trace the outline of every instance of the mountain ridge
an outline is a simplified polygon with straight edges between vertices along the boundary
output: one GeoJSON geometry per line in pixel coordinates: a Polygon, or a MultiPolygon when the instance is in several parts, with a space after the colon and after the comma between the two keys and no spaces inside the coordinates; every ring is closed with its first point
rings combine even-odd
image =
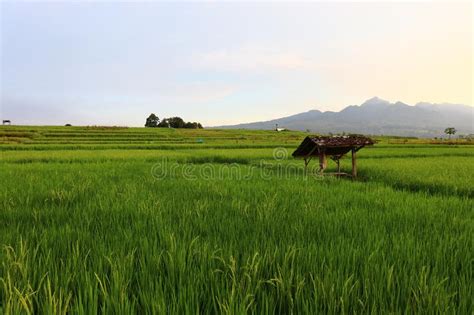
{"type": "Polygon", "coordinates": [[[458,134],[473,134],[473,117],[474,107],[461,104],[439,103],[419,102],[414,105],[410,105],[400,101],[392,103],[376,96],[359,105],[350,105],[337,112],[331,111],[322,111],[315,109],[280,118],[270,120],[215,127],[225,129],[275,129],[276,125],[282,128],[320,133],[359,133],[377,135],[415,136],[424,137],[442,136],[445,128],[454,127],[458,130],[458,134]]]}

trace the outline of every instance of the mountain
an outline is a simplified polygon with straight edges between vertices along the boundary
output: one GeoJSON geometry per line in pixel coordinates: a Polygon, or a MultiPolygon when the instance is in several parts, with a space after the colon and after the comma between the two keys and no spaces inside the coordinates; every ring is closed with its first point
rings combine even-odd
{"type": "Polygon", "coordinates": [[[218,127],[226,129],[274,129],[277,123],[279,127],[294,130],[309,130],[314,133],[360,133],[364,134],[433,137],[443,135],[444,129],[448,127],[454,127],[458,130],[458,134],[474,134],[473,119],[474,107],[458,104],[450,104],[446,103],[436,104],[421,102],[413,106],[400,102],[392,103],[374,96],[360,105],[351,105],[338,112],[313,110],[282,118],[266,121],[218,127]]]}

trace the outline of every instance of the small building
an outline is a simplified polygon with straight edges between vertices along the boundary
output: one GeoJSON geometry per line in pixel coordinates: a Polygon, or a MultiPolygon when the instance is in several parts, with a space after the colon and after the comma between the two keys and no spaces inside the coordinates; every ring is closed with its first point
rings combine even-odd
{"type": "Polygon", "coordinates": [[[374,144],[373,140],[367,137],[358,135],[349,135],[347,136],[307,136],[299,146],[291,155],[295,158],[303,158],[305,165],[305,171],[307,168],[309,163],[313,157],[318,157],[319,161],[319,173],[322,174],[327,167],[327,157],[329,157],[337,164],[337,172],[332,174],[337,176],[348,175],[357,178],[356,152],[365,146],[374,144]],[[350,175],[346,173],[341,172],[339,160],[349,152],[351,152],[352,158],[352,171],[350,175]]]}
{"type": "Polygon", "coordinates": [[[286,128],[282,128],[278,126],[280,125],[276,124],[275,123],[275,128],[274,130],[278,132],[284,131],[288,131],[287,130],[286,128]]]}

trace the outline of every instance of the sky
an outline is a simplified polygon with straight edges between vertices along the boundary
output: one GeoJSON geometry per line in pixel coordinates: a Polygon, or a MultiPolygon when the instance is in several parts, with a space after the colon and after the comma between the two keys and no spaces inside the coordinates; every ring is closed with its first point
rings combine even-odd
{"type": "Polygon", "coordinates": [[[211,126],[268,120],[314,109],[338,111],[349,105],[360,104],[373,96],[413,104],[422,101],[437,103],[446,102],[473,105],[473,8],[471,2],[335,2],[190,2],[32,1],[26,2],[0,1],[0,116],[17,124],[48,125],[99,125],[142,126],[150,112],[161,117],[179,116],[188,121],[198,121],[207,126],[211,126]]]}

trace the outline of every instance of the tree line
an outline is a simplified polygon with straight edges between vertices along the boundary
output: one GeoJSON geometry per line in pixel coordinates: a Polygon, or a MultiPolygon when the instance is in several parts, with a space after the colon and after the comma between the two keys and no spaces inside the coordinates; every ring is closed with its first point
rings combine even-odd
{"type": "Polygon", "coordinates": [[[185,122],[182,118],[178,117],[163,118],[161,121],[156,115],[152,113],[149,116],[146,120],[145,127],[150,127],[173,128],[180,128],[197,129],[201,129],[203,128],[201,124],[197,122],[185,122]]]}

